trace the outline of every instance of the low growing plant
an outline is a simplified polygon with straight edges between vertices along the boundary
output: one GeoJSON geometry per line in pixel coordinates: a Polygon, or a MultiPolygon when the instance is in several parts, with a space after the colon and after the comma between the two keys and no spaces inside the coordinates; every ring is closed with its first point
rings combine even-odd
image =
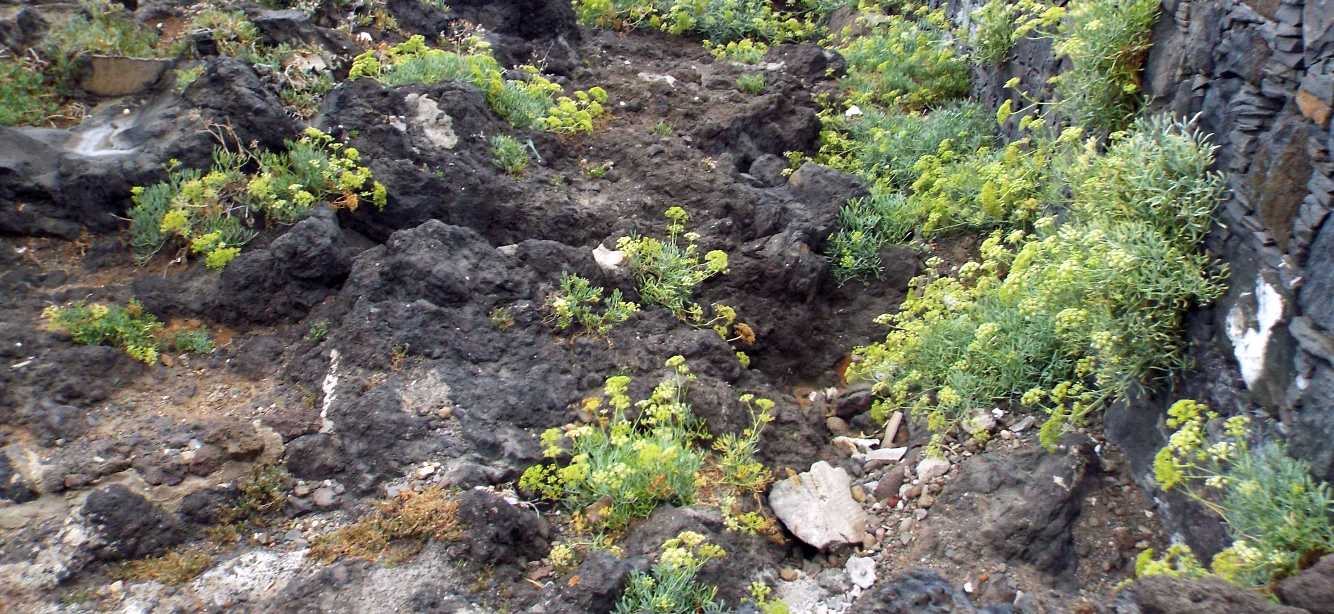
{"type": "Polygon", "coordinates": [[[919,20],[900,15],[889,16],[866,35],[854,38],[837,50],[847,59],[847,74],[839,83],[846,89],[849,103],[859,105],[874,105],[905,110],[921,110],[966,96],[970,85],[968,62],[955,51],[948,29],[948,21],[942,11],[936,11],[919,20]]]}
{"type": "Polygon", "coordinates": [[[56,111],[55,94],[45,85],[43,75],[28,62],[9,56],[0,56],[0,126],[34,125],[43,122],[56,111]]]}
{"type": "Polygon", "coordinates": [[[1111,132],[1125,128],[1138,107],[1141,96],[1139,73],[1150,46],[1150,35],[1160,10],[1160,0],[1085,0],[1070,4],[1068,15],[1056,33],[1053,49],[1055,53],[1069,58],[1071,68],[1055,77],[1055,91],[1061,112],[1077,124],[1096,131],[1111,132]]]}
{"type": "Polygon", "coordinates": [[[633,572],[623,594],[613,610],[613,614],[692,614],[724,611],[722,604],[716,601],[716,587],[705,586],[695,578],[699,571],[709,561],[724,558],[727,554],[721,547],[707,542],[704,536],[689,530],[663,542],[657,562],[649,572],[633,572]]]}
{"type": "Polygon", "coordinates": [[[387,193],[383,185],[374,180],[369,169],[361,163],[359,152],[314,128],[307,128],[300,140],[288,142],[286,153],[254,152],[238,146],[235,152],[221,146],[215,150],[212,168],[206,173],[169,165],[167,181],[132,190],[131,243],[137,258],[144,263],[169,242],[179,243],[183,255],[202,255],[209,269],[222,269],[255,234],[251,221],[257,213],[272,223],[290,224],[299,220],[319,201],[338,208],[356,209],[364,199],[381,209],[386,205],[387,193]]]}
{"type": "Polygon", "coordinates": [[[841,209],[839,215],[839,227],[829,240],[827,254],[834,266],[833,272],[836,280],[841,284],[857,278],[867,279],[878,278],[882,270],[881,251],[888,246],[900,243],[910,235],[916,221],[907,209],[907,198],[900,193],[875,190],[868,196],[851,199],[841,209]]]}
{"type": "Polygon", "coordinates": [[[316,537],[311,541],[310,556],[316,560],[328,563],[340,558],[352,557],[373,561],[384,559],[400,561],[417,553],[428,540],[447,541],[456,540],[463,534],[457,518],[458,504],[442,487],[433,486],[421,491],[405,490],[396,496],[377,502],[375,510],[355,523],[316,537]]]}
{"type": "Polygon", "coordinates": [[[560,290],[547,297],[546,305],[557,329],[563,331],[577,325],[587,333],[604,336],[616,325],[624,322],[639,309],[639,305],[624,300],[619,289],[614,289],[603,302],[603,287],[594,287],[589,280],[575,274],[563,273],[560,282],[560,290]]]}
{"type": "Polygon", "coordinates": [[[1209,171],[1214,147],[1192,127],[1160,117],[1142,120],[1098,154],[1095,142],[1065,173],[1073,197],[1065,224],[1048,217],[1035,221],[1035,233],[998,231],[981,245],[982,261],[965,264],[953,278],[931,271],[915,280],[898,313],[881,318],[893,327],[884,343],[859,348],[848,376],[871,381],[881,398],[872,409],[879,417],[899,408],[927,416],[936,444],[964,418],[1007,401],[1044,409],[1050,416],[1041,431],[1043,444],[1052,444],[1066,426],[1077,423],[1146,380],[1184,365],[1180,328],[1187,309],[1214,300],[1224,290],[1223,273],[1199,248],[1223,189],[1221,179],[1209,171]]]}
{"type": "Polygon", "coordinates": [[[782,41],[807,37],[817,29],[813,21],[797,19],[797,15],[776,10],[768,0],[573,0],[578,19],[585,25],[606,28],[647,28],[665,31],[677,35],[690,33],[699,35],[706,39],[723,43],[749,38],[756,38],[771,41],[782,41]]]}
{"type": "Polygon", "coordinates": [[[757,95],[764,92],[766,85],[766,79],[763,72],[744,73],[738,77],[736,82],[739,90],[745,93],[753,95],[757,95]]]}
{"type": "Polygon", "coordinates": [[[977,26],[968,39],[972,52],[969,57],[976,65],[997,65],[1007,59],[1015,43],[1030,35],[1037,34],[1058,24],[1066,8],[1053,6],[1042,0],[990,0],[975,11],[971,15],[977,26]]]}
{"type": "MultiPolygon", "coordinates": [[[[1223,421],[1220,436],[1211,444],[1209,424],[1217,422],[1220,416],[1196,401],[1182,400],[1169,407],[1167,426],[1176,430],[1154,459],[1154,478],[1165,491],[1180,490],[1223,518],[1234,543],[1213,557],[1210,571],[1226,580],[1255,589],[1267,590],[1278,580],[1295,573],[1324,554],[1334,552],[1334,502],[1328,484],[1313,480],[1309,464],[1289,457],[1281,443],[1267,443],[1257,448],[1249,444],[1249,419],[1238,415],[1223,421]]],[[[1182,545],[1161,560],[1154,560],[1152,550],[1142,554],[1136,568],[1140,575],[1175,572],[1198,576],[1205,573],[1188,549],[1182,545]]]]}
{"type": "Polygon", "coordinates": [[[67,333],[77,343],[85,345],[105,345],[120,348],[135,359],[150,365],[157,362],[160,347],[157,334],[163,326],[154,315],[144,310],[142,304],[132,298],[125,307],[95,303],[90,304],[81,302],[62,307],[50,306],[43,311],[43,317],[49,330],[67,333]]]}
{"type": "Polygon", "coordinates": [[[703,41],[703,45],[716,59],[739,62],[746,64],[758,64],[762,61],[768,50],[768,45],[762,42],[758,42],[750,38],[745,38],[740,40],[716,44],[707,40],[703,41]]]}
{"type": "Polygon", "coordinates": [[[527,147],[517,139],[508,135],[496,135],[490,139],[492,157],[494,165],[511,175],[520,175],[526,168],[529,161],[529,155],[527,147]]]}
{"type": "Polygon", "coordinates": [[[568,430],[548,429],[541,436],[545,456],[555,459],[567,453],[560,443],[564,439],[569,441],[570,462],[562,467],[553,463],[529,467],[520,478],[520,486],[526,491],[563,504],[576,515],[578,526],[614,530],[622,528],[633,518],[647,517],[661,502],[685,506],[693,502],[696,492],[696,476],[704,464],[704,455],[692,445],[701,429],[687,399],[689,383],[695,379],[681,356],[674,356],[665,363],[671,372],[646,399],[633,404],[639,414],[630,416],[629,376],[615,376],[607,379],[602,397],[590,397],[583,407],[601,416],[595,424],[583,424],[568,430]]]}
{"type": "Polygon", "coordinates": [[[172,347],[178,352],[189,352],[201,354],[211,353],[215,347],[214,343],[206,328],[201,328],[177,331],[172,337],[172,347]]]}
{"type": "Polygon", "coordinates": [[[697,244],[698,234],[685,231],[688,215],[683,208],[673,206],[664,213],[668,220],[666,240],[636,235],[619,238],[617,248],[625,253],[628,266],[641,296],[645,302],[665,307],[682,319],[703,320],[703,309],[692,300],[695,288],[708,279],[727,270],[728,262],[727,253],[714,249],[700,256],[697,244]]]}

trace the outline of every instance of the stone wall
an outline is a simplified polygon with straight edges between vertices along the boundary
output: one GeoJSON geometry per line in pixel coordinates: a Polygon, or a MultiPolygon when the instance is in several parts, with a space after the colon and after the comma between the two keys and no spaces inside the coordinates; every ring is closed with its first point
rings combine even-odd
{"type": "MultiPolygon", "coordinates": [[[[1149,110],[1195,118],[1218,147],[1216,169],[1224,175],[1230,189],[1208,247],[1228,263],[1231,272],[1230,291],[1216,306],[1193,314],[1190,324],[1195,367],[1155,394],[1109,410],[1105,431],[1109,439],[1126,449],[1141,483],[1149,488],[1152,456],[1165,440],[1162,419],[1166,405],[1180,398],[1197,398],[1228,415],[1240,413],[1267,417],[1266,437],[1286,438],[1293,454],[1311,461],[1318,476],[1334,483],[1334,265],[1334,221],[1325,223],[1334,202],[1334,165],[1329,158],[1334,136],[1330,123],[1334,94],[1334,0],[1165,0],[1143,76],[1149,110]]],[[[1026,91],[1049,95],[1046,79],[1065,68],[1045,40],[1021,40],[1005,64],[976,70],[974,91],[986,104],[999,105],[1009,93],[1000,85],[1017,76],[1026,91]]],[[[1216,549],[1222,534],[1180,499],[1159,495],[1160,510],[1191,544],[1206,552],[1216,549]]],[[[958,25],[968,25],[968,14],[985,0],[950,0],[944,4],[958,25]]]]}

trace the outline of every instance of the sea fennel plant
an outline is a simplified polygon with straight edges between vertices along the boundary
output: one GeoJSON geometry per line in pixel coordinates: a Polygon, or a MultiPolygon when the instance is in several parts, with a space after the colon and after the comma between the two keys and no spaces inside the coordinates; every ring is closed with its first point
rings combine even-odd
{"type": "Polygon", "coordinates": [[[1050,415],[1042,430],[1044,443],[1051,443],[1067,425],[1076,424],[1145,381],[1184,364],[1180,328],[1186,310],[1217,298],[1224,289],[1222,272],[1199,247],[1222,192],[1222,180],[1208,171],[1214,149],[1194,127],[1162,117],[1139,120],[1129,133],[1118,135],[1101,154],[1093,141],[1064,174],[1073,195],[1064,224],[1049,216],[1035,221],[1034,231],[997,231],[981,245],[981,260],[966,264],[952,277],[931,270],[914,281],[898,313],[881,317],[892,328],[885,342],[858,348],[849,377],[871,381],[880,398],[875,407],[878,416],[902,407],[924,416],[939,439],[971,414],[1005,403],[1042,408],[1050,415]]]}

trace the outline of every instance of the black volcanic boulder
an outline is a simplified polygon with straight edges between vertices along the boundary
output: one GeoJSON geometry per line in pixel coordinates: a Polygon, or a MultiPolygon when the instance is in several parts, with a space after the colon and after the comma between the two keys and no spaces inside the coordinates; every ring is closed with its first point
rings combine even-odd
{"type": "Polygon", "coordinates": [[[181,542],[184,536],[181,526],[176,519],[140,495],[119,484],[114,484],[96,490],[89,494],[82,511],[92,526],[99,541],[93,552],[98,558],[104,560],[136,559],[152,555],[181,542]]]}

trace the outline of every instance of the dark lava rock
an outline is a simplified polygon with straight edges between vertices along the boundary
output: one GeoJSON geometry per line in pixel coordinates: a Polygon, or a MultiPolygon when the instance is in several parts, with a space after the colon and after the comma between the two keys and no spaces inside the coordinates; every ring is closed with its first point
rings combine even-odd
{"type": "Polygon", "coordinates": [[[332,293],[351,268],[349,256],[342,248],[342,235],[335,216],[328,210],[320,209],[288,230],[265,249],[247,251],[239,256],[223,270],[212,314],[222,321],[265,323],[302,318],[315,305],[332,293]]]}
{"type": "Polygon", "coordinates": [[[298,437],[287,443],[285,450],[287,470],[296,478],[310,480],[322,480],[332,477],[344,467],[343,450],[338,438],[326,433],[315,433],[298,437]]]}
{"type": "Polygon", "coordinates": [[[228,484],[193,492],[182,498],[178,509],[178,513],[182,520],[203,526],[208,526],[216,524],[225,519],[226,514],[235,507],[239,492],[235,485],[228,484]]]}
{"type": "Polygon", "coordinates": [[[512,505],[503,498],[488,490],[474,489],[459,495],[457,517],[463,530],[461,545],[467,550],[460,555],[481,565],[521,563],[543,559],[550,549],[550,526],[537,512],[512,505]]]}
{"type": "Polygon", "coordinates": [[[1334,614],[1334,555],[1325,555],[1313,566],[1294,576],[1286,578],[1278,584],[1276,591],[1279,597],[1285,604],[1306,609],[1313,614],[1334,614]]]}
{"type": "Polygon", "coordinates": [[[578,56],[573,46],[581,37],[572,4],[561,0],[454,0],[449,3],[452,14],[441,12],[428,3],[421,3],[414,0],[392,0],[388,6],[400,22],[416,32],[431,37],[448,28],[449,22],[459,19],[484,26],[491,38],[497,59],[509,66],[526,63],[541,63],[553,74],[568,75],[577,66],[578,56]]]}
{"type": "Polygon", "coordinates": [[[606,614],[611,611],[633,572],[647,567],[647,561],[643,559],[625,561],[603,550],[592,550],[574,573],[579,579],[577,583],[559,582],[548,585],[540,602],[528,610],[528,614],[606,614]]]}
{"type": "Polygon", "coordinates": [[[702,567],[698,575],[699,580],[705,584],[719,586],[718,597],[730,603],[738,602],[748,595],[748,587],[734,580],[738,569],[753,570],[775,567],[785,554],[783,549],[760,536],[725,530],[720,512],[715,508],[704,506],[677,507],[665,506],[659,508],[648,518],[636,526],[627,534],[623,546],[626,553],[650,559],[658,553],[663,542],[676,536],[683,531],[692,531],[705,536],[708,542],[721,546],[728,555],[723,559],[712,561],[702,567]]]}
{"type": "Polygon", "coordinates": [[[100,542],[94,549],[94,554],[101,560],[134,559],[152,555],[182,541],[183,533],[176,519],[140,495],[119,484],[114,484],[96,490],[89,494],[82,511],[94,529],[100,542]]]}
{"type": "Polygon", "coordinates": [[[765,59],[771,62],[782,62],[787,72],[809,82],[833,80],[842,76],[846,70],[846,62],[842,56],[836,52],[808,43],[785,43],[771,47],[765,59]]]}
{"type": "Polygon", "coordinates": [[[1117,597],[1113,610],[1118,614],[1306,614],[1306,610],[1275,604],[1256,592],[1245,589],[1216,578],[1185,579],[1158,575],[1138,579],[1117,597]]]}
{"type": "Polygon", "coordinates": [[[857,599],[850,610],[863,614],[974,614],[978,611],[963,592],[932,571],[917,569],[881,582],[857,599]]]}
{"type": "Polygon", "coordinates": [[[54,402],[48,399],[42,399],[25,417],[25,423],[46,447],[53,446],[58,440],[71,441],[84,433],[88,428],[87,413],[84,409],[54,402]]]}
{"type": "Polygon", "coordinates": [[[979,531],[966,533],[965,538],[1007,560],[1023,561],[1052,576],[1071,577],[1076,566],[1072,527],[1080,512],[1082,493],[1087,480],[1098,468],[1091,441],[1081,436],[1068,436],[1062,443],[1063,452],[1049,453],[1038,447],[975,456],[962,464],[959,475],[946,486],[939,501],[957,504],[961,512],[977,517],[981,526],[979,531]]]}
{"type": "Polygon", "coordinates": [[[737,170],[747,170],[754,160],[766,154],[783,155],[789,151],[812,151],[818,140],[820,125],[816,107],[803,90],[786,89],[762,95],[735,105],[719,106],[716,116],[709,116],[693,133],[693,138],[703,145],[706,152],[713,154],[728,152],[734,156],[737,170]]]}
{"type": "Polygon", "coordinates": [[[15,503],[23,503],[37,498],[37,493],[23,476],[17,472],[11,464],[8,456],[0,450],[0,499],[8,500],[15,503]]]}

